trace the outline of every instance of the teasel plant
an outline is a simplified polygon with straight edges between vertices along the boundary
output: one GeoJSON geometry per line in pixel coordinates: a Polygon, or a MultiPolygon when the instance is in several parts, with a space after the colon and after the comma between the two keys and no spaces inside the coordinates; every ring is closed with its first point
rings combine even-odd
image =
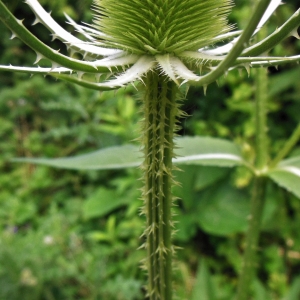
{"type": "MultiPolygon", "coordinates": [[[[146,224],[143,238],[147,256],[144,265],[148,275],[147,297],[152,300],[172,300],[172,262],[175,250],[172,241],[173,224],[172,217],[172,207],[174,198],[171,192],[172,185],[176,184],[172,174],[173,167],[172,160],[176,155],[174,139],[179,125],[177,120],[184,114],[180,109],[180,103],[185,96],[184,91],[186,86],[198,86],[203,88],[205,92],[208,85],[216,81],[232,69],[241,68],[250,72],[250,68],[262,68],[300,61],[300,55],[288,57],[274,57],[265,55],[286,37],[291,36],[299,38],[297,31],[300,21],[300,13],[299,9],[280,27],[268,36],[260,40],[256,38],[261,28],[281,3],[277,0],[264,0],[256,1],[245,30],[238,30],[228,23],[228,16],[234,7],[232,0],[94,0],[94,22],[90,25],[77,23],[68,16],[67,20],[85,39],[80,39],[65,30],[43,8],[37,0],[25,0],[35,15],[35,20],[32,25],[41,23],[50,31],[53,38],[62,41],[70,52],[69,57],[48,46],[36,37],[23,25],[23,21],[16,18],[0,0],[0,19],[12,33],[11,38],[19,38],[36,53],[35,67],[7,66],[0,66],[0,70],[47,75],[85,87],[101,91],[115,90],[128,85],[134,85],[140,91],[143,105],[142,112],[142,126],[140,140],[144,155],[144,161],[142,165],[144,186],[142,194],[143,204],[142,211],[146,216],[146,224]],[[40,59],[47,59],[52,63],[52,67],[38,67],[40,59]],[[74,53],[81,53],[82,59],[74,58],[74,53]]],[[[254,268],[253,264],[244,264],[241,285],[243,292],[238,294],[238,300],[247,299],[247,287],[252,279],[248,276],[254,268]]],[[[246,246],[246,255],[251,256],[255,250],[255,242],[246,246]]],[[[256,182],[258,193],[262,184],[260,179],[256,182]]],[[[259,170],[256,175],[260,178],[259,170]]]]}

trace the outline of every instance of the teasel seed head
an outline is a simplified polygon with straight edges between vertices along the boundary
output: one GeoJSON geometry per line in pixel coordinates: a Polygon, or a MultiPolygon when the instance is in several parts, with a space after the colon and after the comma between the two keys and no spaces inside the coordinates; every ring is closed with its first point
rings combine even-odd
{"type": "Polygon", "coordinates": [[[94,0],[95,12],[94,23],[94,27],[105,35],[98,38],[105,47],[118,49],[137,54],[178,54],[184,51],[193,51],[204,47],[210,45],[213,38],[227,32],[233,28],[228,25],[227,18],[233,6],[231,0],[219,0],[215,1],[207,0],[124,0],[120,1],[116,0],[94,0]]]}

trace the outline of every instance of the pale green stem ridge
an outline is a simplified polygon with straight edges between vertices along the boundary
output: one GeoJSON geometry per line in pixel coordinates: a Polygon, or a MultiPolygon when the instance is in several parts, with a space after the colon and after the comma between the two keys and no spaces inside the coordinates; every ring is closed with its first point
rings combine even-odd
{"type": "MultiPolygon", "coordinates": [[[[256,268],[256,257],[258,246],[261,223],[265,200],[266,180],[264,176],[267,167],[268,157],[268,147],[267,124],[267,112],[268,90],[267,81],[268,83],[267,72],[265,69],[257,69],[255,78],[256,84],[255,118],[256,146],[255,145],[256,155],[256,171],[254,181],[253,191],[250,208],[249,225],[246,237],[246,242],[245,249],[240,277],[238,283],[237,296],[237,300],[245,300],[249,299],[249,293],[253,280],[256,268]]],[[[260,34],[264,33],[262,30],[260,34]]]]}
{"type": "Polygon", "coordinates": [[[201,86],[206,85],[216,80],[228,70],[234,63],[245,47],[245,46],[249,41],[258,24],[271,1],[272,0],[260,0],[257,4],[252,15],[253,16],[250,20],[246,28],[243,32],[234,46],[223,61],[211,72],[204,76],[198,81],[189,81],[189,84],[197,86],[201,86]]]}
{"type": "Polygon", "coordinates": [[[282,149],[279,151],[277,155],[270,164],[270,167],[274,167],[283,159],[288,155],[300,139],[300,122],[289,139],[284,145],[282,149]]]}
{"type": "Polygon", "coordinates": [[[149,278],[148,295],[151,300],[172,300],[172,263],[173,249],[171,241],[172,229],[171,213],[172,201],[171,187],[173,179],[172,176],[172,161],[174,144],[173,140],[176,117],[178,110],[175,100],[178,95],[178,88],[174,82],[168,80],[168,78],[155,72],[149,72],[145,79],[144,114],[145,118],[142,139],[144,146],[145,161],[143,167],[144,171],[145,189],[143,194],[143,198],[145,202],[145,212],[147,220],[147,227],[144,234],[146,239],[147,261],[146,266],[149,278]]]}

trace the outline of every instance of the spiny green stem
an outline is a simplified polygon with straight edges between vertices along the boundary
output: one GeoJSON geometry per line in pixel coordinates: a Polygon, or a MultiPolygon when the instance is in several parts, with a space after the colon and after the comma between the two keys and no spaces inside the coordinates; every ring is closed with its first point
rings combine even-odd
{"type": "Polygon", "coordinates": [[[300,122],[289,139],[284,145],[272,162],[270,163],[270,167],[274,167],[284,158],[290,153],[293,148],[297,143],[300,139],[300,122]]]}
{"type": "Polygon", "coordinates": [[[176,104],[176,97],[178,93],[178,87],[166,77],[154,72],[148,74],[145,80],[144,113],[145,118],[144,125],[144,134],[143,138],[145,159],[143,167],[144,169],[145,190],[143,196],[145,203],[145,210],[147,221],[147,227],[145,231],[147,255],[147,267],[149,279],[148,295],[151,300],[172,300],[172,263],[173,249],[171,241],[172,225],[171,217],[172,197],[171,190],[172,180],[172,161],[174,144],[173,140],[176,117],[178,110],[176,104]]]}
{"type": "Polygon", "coordinates": [[[268,138],[267,133],[267,103],[268,99],[267,86],[267,71],[264,69],[258,69],[256,72],[256,93],[255,114],[256,122],[255,127],[256,131],[256,144],[255,148],[256,152],[256,178],[255,176],[252,195],[248,230],[246,236],[246,242],[241,273],[238,283],[237,300],[245,300],[249,299],[249,293],[256,267],[256,255],[258,246],[262,215],[265,201],[266,179],[263,175],[264,172],[267,167],[268,155],[268,148],[267,142],[268,138]]]}

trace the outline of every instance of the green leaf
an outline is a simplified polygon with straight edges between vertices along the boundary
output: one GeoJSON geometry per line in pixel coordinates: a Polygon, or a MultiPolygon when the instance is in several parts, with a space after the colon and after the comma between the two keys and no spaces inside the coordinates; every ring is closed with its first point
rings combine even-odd
{"type": "Polygon", "coordinates": [[[282,74],[279,74],[274,76],[270,76],[269,81],[270,81],[269,96],[271,97],[277,95],[278,95],[284,91],[298,84],[299,79],[300,75],[300,70],[299,68],[295,68],[285,72],[283,77],[282,74]]]}
{"type": "Polygon", "coordinates": [[[291,285],[288,293],[285,299],[288,300],[298,300],[300,297],[300,276],[297,276],[293,281],[291,285]]]}
{"type": "Polygon", "coordinates": [[[296,196],[300,198],[300,156],[296,156],[285,160],[279,163],[277,167],[269,171],[267,175],[280,186],[286,189],[290,192],[294,194],[296,196]]]}
{"type": "Polygon", "coordinates": [[[247,227],[247,217],[249,214],[250,207],[247,195],[227,184],[223,184],[218,188],[215,187],[211,188],[201,195],[197,212],[198,212],[198,223],[202,229],[211,234],[222,235],[226,235],[244,231],[247,227]]]}
{"type": "Polygon", "coordinates": [[[101,217],[109,213],[115,209],[127,204],[128,203],[128,199],[123,197],[118,197],[116,193],[114,191],[101,187],[89,198],[87,200],[84,204],[83,207],[83,214],[85,219],[89,219],[97,217],[101,217]]]}
{"type": "Polygon", "coordinates": [[[198,192],[206,188],[215,183],[222,178],[229,174],[230,169],[211,166],[187,165],[180,165],[180,171],[175,171],[174,176],[179,183],[180,181],[180,185],[175,185],[173,189],[175,195],[183,200],[184,209],[194,211],[195,205],[197,198],[196,192],[198,192]]]}
{"type": "MultiPolygon", "coordinates": [[[[202,229],[210,234],[226,236],[240,232],[245,232],[248,226],[248,216],[250,212],[250,205],[249,196],[245,191],[239,190],[225,182],[217,186],[215,185],[209,188],[204,192],[200,194],[196,200],[198,204],[197,208],[194,210],[195,214],[192,215],[202,229]]],[[[262,220],[263,226],[268,223],[276,208],[276,204],[274,201],[274,195],[268,191],[266,196],[266,200],[262,220]]]]}
{"type": "MultiPolygon", "coordinates": [[[[176,152],[177,157],[173,161],[178,164],[215,166],[226,167],[232,167],[238,165],[247,165],[247,163],[243,160],[240,149],[232,142],[216,138],[202,137],[183,137],[176,140],[178,148],[176,152]]],[[[133,167],[140,165],[142,161],[142,155],[139,151],[137,146],[131,145],[122,145],[99,150],[91,153],[73,157],[49,159],[45,158],[19,158],[12,160],[16,162],[23,162],[47,165],[54,167],[70,169],[95,169],[99,170],[108,169],[113,169],[133,167]]]]}
{"type": "Polygon", "coordinates": [[[198,265],[199,265],[198,271],[197,273],[196,282],[193,291],[192,296],[192,300],[214,300],[215,296],[213,284],[210,272],[205,259],[201,259],[198,265]]]}
{"type": "Polygon", "coordinates": [[[269,300],[271,299],[269,294],[268,293],[268,292],[262,283],[256,278],[253,282],[252,285],[253,285],[253,289],[254,299],[257,300],[269,300]]]}
{"type": "Polygon", "coordinates": [[[177,157],[174,161],[175,163],[182,164],[205,165],[209,166],[232,167],[238,165],[245,164],[247,163],[243,160],[240,148],[232,142],[225,140],[217,138],[205,137],[183,137],[175,141],[179,149],[176,152],[177,157]]]}
{"type": "Polygon", "coordinates": [[[194,189],[195,191],[195,180],[200,167],[199,166],[187,165],[181,165],[179,171],[175,171],[174,174],[174,178],[175,176],[177,182],[180,182],[180,185],[176,185],[173,187],[173,191],[174,195],[175,195],[182,200],[183,206],[185,210],[193,210],[196,199],[194,189]]]}
{"type": "Polygon", "coordinates": [[[87,154],[64,158],[47,159],[41,158],[40,159],[34,158],[20,158],[14,159],[14,161],[31,163],[47,165],[49,166],[67,169],[73,169],[82,170],[87,169],[91,170],[94,169],[98,170],[109,169],[115,169],[133,167],[137,166],[141,163],[141,159],[139,158],[141,155],[137,147],[133,145],[126,145],[120,146],[106,148],[87,154]]]}
{"type": "Polygon", "coordinates": [[[226,168],[222,168],[211,166],[199,166],[198,169],[197,175],[195,181],[195,190],[198,191],[202,190],[206,188],[215,183],[229,174],[230,170],[230,169],[226,168]]]}
{"type": "Polygon", "coordinates": [[[195,215],[196,214],[188,213],[183,213],[180,211],[174,210],[175,215],[176,214],[174,218],[176,222],[176,229],[175,240],[181,242],[186,242],[186,243],[196,234],[198,226],[197,225],[197,219],[195,215]]]}

